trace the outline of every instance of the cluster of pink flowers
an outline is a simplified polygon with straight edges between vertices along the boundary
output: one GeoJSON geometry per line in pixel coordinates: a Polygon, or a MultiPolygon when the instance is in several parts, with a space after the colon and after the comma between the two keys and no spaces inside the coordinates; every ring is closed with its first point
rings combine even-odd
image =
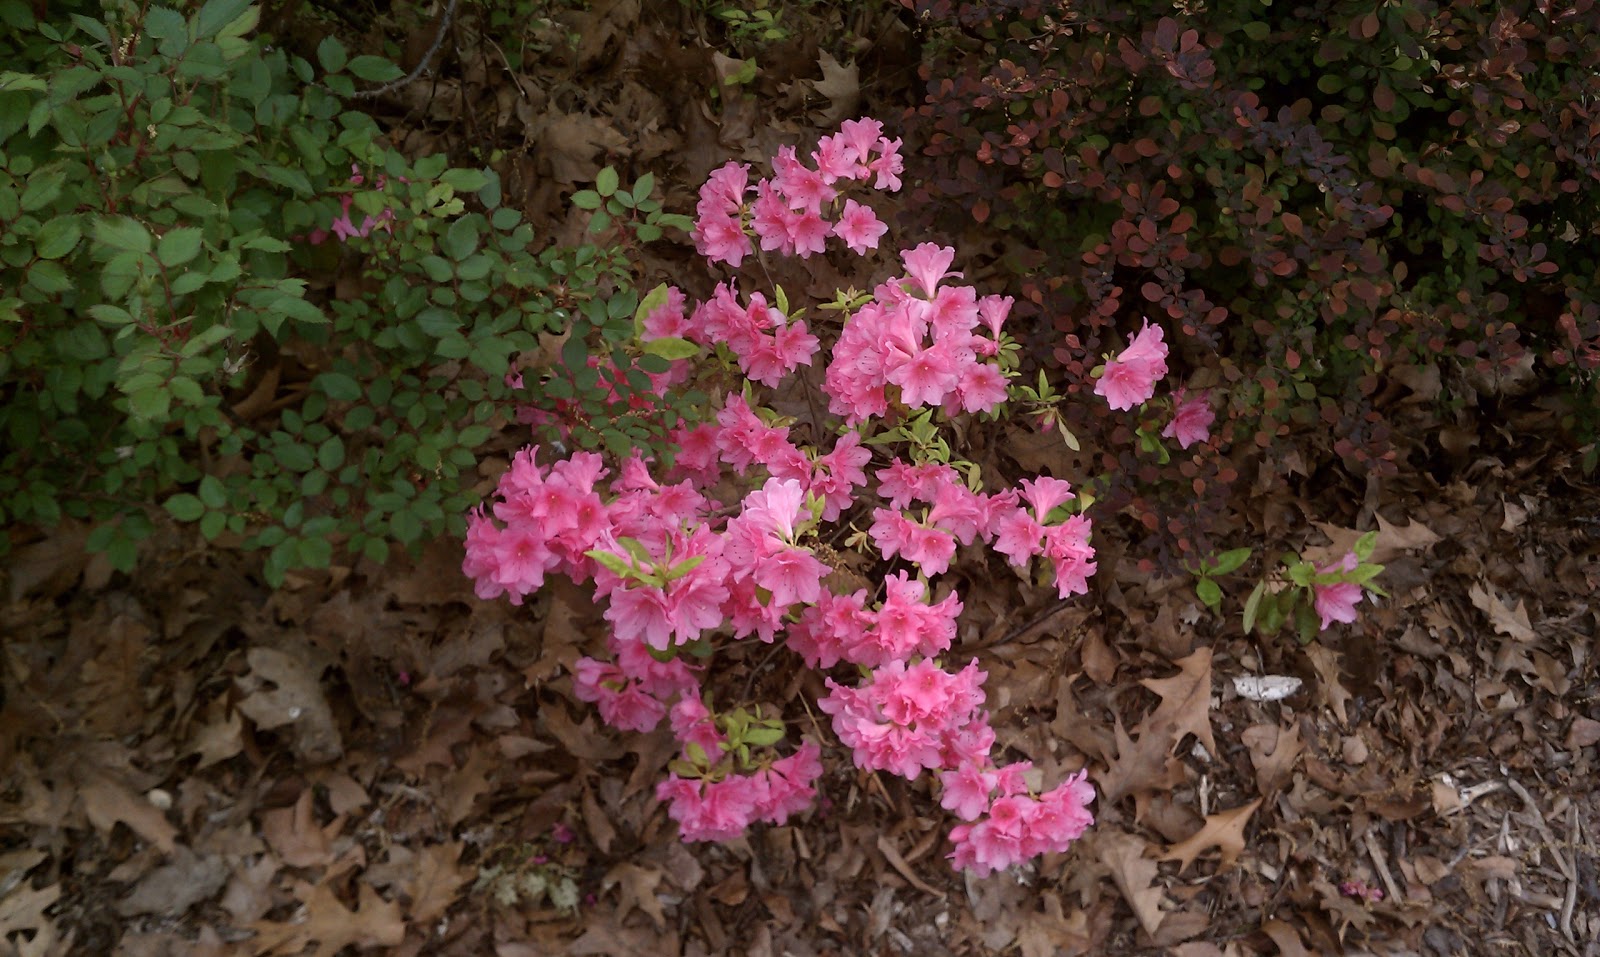
{"type": "Polygon", "coordinates": [[[979,298],[971,286],[945,284],[944,280],[961,276],[949,270],[955,249],[926,242],[900,254],[905,273],[876,286],[873,299],[847,319],[826,372],[825,386],[830,396],[830,410],[851,425],[888,412],[891,385],[903,406],[940,408],[948,414],[991,411],[1007,399],[1007,379],[997,360],[1003,324],[1014,301],[1009,297],[987,296],[979,298]]]}
{"type": "Polygon", "coordinates": [[[750,824],[760,821],[777,824],[808,807],[815,796],[815,783],[822,773],[820,746],[807,740],[794,754],[762,762],[748,773],[706,773],[714,763],[710,755],[720,755],[734,747],[703,700],[686,693],[671,710],[671,727],[683,746],[683,764],[700,771],[699,776],[681,776],[675,771],[657,787],[657,798],[669,804],[669,816],[679,823],[681,835],[685,841],[730,840],[740,836],[750,824]]]}
{"type": "MultiPolygon", "coordinates": [[[[354,193],[345,193],[340,196],[341,212],[331,223],[329,229],[315,228],[305,238],[310,245],[319,245],[327,240],[330,233],[343,243],[357,237],[366,238],[375,229],[391,229],[395,216],[393,209],[385,208],[377,217],[365,215],[360,226],[356,226],[350,217],[355,198],[354,193]]],[[[359,187],[366,180],[358,166],[352,163],[350,183],[359,187]]],[[[384,174],[379,174],[374,188],[381,191],[386,185],[384,174]]]]}
{"type": "Polygon", "coordinates": [[[999,769],[980,770],[972,764],[945,773],[942,806],[968,822],[952,828],[953,864],[982,877],[1046,853],[1065,851],[1094,821],[1086,806],[1095,796],[1082,771],[1064,781],[1052,790],[1038,795],[1030,794],[1023,779],[1031,764],[1022,761],[999,769]]]}
{"type": "Polygon", "coordinates": [[[986,676],[974,660],[959,673],[948,673],[926,658],[908,667],[903,661],[892,661],[874,670],[865,684],[858,688],[847,688],[827,679],[830,694],[819,700],[819,707],[833,718],[833,729],[843,743],[852,748],[856,765],[865,770],[885,770],[913,780],[925,769],[943,769],[986,760],[995,738],[985,712],[979,711],[984,700],[980,687],[986,676]]]}
{"type": "MultiPolygon", "coordinates": [[[[984,873],[1066,845],[1087,827],[1093,792],[1080,775],[1036,796],[1022,785],[1023,765],[996,767],[978,663],[946,670],[963,605],[956,592],[932,581],[949,569],[958,546],[989,545],[1019,568],[1047,560],[1060,595],[1084,593],[1096,566],[1089,518],[1076,512],[1067,480],[1038,475],[997,493],[982,493],[949,463],[889,456],[869,477],[876,418],[991,413],[1008,399],[1008,347],[1002,328],[1013,302],[954,282],[954,249],[926,243],[899,253],[899,272],[844,314],[822,378],[829,411],[843,421],[830,448],[797,444],[788,422],[767,411],[750,387],[725,394],[710,420],[674,430],[678,449],[669,471],[635,454],[609,473],[599,456],[581,452],[546,466],[526,449],[501,479],[494,509],[471,516],[464,567],[482,597],[521,600],[554,573],[591,586],[609,627],[606,660],[584,657],[574,667],[573,690],[614,727],[645,732],[667,719],[683,750],[658,792],[686,840],[726,840],[756,821],[781,822],[810,804],[823,764],[815,741],[779,757],[777,725],[713,713],[702,699],[700,655],[709,640],[783,641],[812,668],[857,667],[854,683],[828,678],[820,706],[859,767],[917,778],[924,769],[940,773],[946,804],[968,821],[954,835],[956,865],[984,873]],[[815,546],[818,527],[843,520],[863,497],[872,510],[866,534],[884,560],[904,564],[883,579],[879,592],[836,593],[828,550],[815,546]]],[[[824,252],[831,237],[859,255],[877,248],[887,228],[851,191],[899,188],[900,149],[875,120],[861,119],[820,142],[807,164],[788,148],[775,157],[773,176],[750,185],[750,167],[731,163],[714,172],[701,191],[694,239],[704,257],[737,268],[758,240],[763,251],[803,257],[824,252]]],[[[641,341],[680,339],[711,348],[711,356],[752,383],[776,388],[824,348],[816,333],[766,297],[728,282],[694,305],[675,287],[641,321],[641,341]]],[[[1154,360],[1123,357],[1142,376],[1150,375],[1154,360]]],[[[1108,372],[1125,399],[1134,376],[1108,372]]]]}
{"type": "Polygon", "coordinates": [[[824,251],[830,235],[841,239],[859,255],[875,248],[887,229],[869,207],[850,199],[840,200],[840,183],[875,181],[872,188],[898,190],[903,166],[899,140],[883,136],[880,121],[864,118],[843,123],[840,133],[822,138],[812,156],[812,167],[800,162],[793,147],[781,147],[774,159],[774,175],[749,185],[749,164],[728,163],[712,173],[700,191],[696,223],[691,234],[700,253],[710,262],[723,262],[737,269],[752,250],[751,232],[759,239],[762,250],[805,258],[824,251]]]}

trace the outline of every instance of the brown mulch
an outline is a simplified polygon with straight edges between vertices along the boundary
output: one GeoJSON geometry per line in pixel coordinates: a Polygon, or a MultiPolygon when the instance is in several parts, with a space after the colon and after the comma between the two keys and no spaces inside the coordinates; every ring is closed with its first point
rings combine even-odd
{"type": "MultiPolygon", "coordinates": [[[[1189,580],[1151,578],[1127,558],[1103,561],[1093,595],[1067,604],[975,565],[957,576],[970,612],[954,655],[980,658],[1001,747],[1051,780],[1086,766],[1099,794],[1096,826],[1072,849],[1021,871],[973,880],[949,869],[947,828],[930,783],[856,771],[836,744],[814,810],[726,845],[684,845],[652,794],[673,747],[669,733],[618,735],[572,697],[569,665],[601,644],[598,612],[579,589],[553,586],[524,608],[474,598],[455,541],[435,542],[414,558],[294,576],[276,593],[262,585],[256,560],[164,527],[128,576],[83,553],[86,528],[14,532],[0,592],[0,955],[733,955],[1224,955],[1387,954],[1600,955],[1600,646],[1600,491],[1553,442],[1548,418],[1532,407],[1506,431],[1476,424],[1476,459],[1416,461],[1398,477],[1366,485],[1332,472],[1301,488],[1240,488],[1236,543],[1342,552],[1359,530],[1376,529],[1387,598],[1310,644],[1257,638],[1199,604],[1189,580]],[[1300,678],[1300,690],[1278,701],[1250,701],[1233,681],[1253,674],[1300,678]]],[[[751,160],[852,115],[895,112],[913,95],[914,37],[894,20],[832,22],[764,50],[752,85],[708,93],[731,69],[680,4],[615,0],[565,12],[539,57],[510,58],[473,44],[441,81],[386,104],[409,149],[446,149],[469,135],[518,146],[503,163],[509,191],[552,236],[580,237],[562,197],[606,162],[659,171],[674,210],[688,209],[697,178],[729,157],[751,160]]],[[[781,704],[814,695],[816,683],[756,646],[720,658],[715,687],[781,704]]],[[[1000,435],[993,455],[1020,462],[1038,453],[1000,435]]],[[[1118,553],[1115,518],[1097,524],[1105,556],[1118,553]]],[[[677,269],[686,257],[669,247],[652,268],[677,269]]],[[[785,712],[813,735],[803,708],[785,712]]]]}

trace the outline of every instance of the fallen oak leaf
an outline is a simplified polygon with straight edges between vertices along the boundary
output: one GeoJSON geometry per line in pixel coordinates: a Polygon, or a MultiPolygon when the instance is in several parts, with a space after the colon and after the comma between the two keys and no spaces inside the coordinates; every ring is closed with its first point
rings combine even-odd
{"type": "Polygon", "coordinates": [[[1212,650],[1204,647],[1173,663],[1180,668],[1179,674],[1164,679],[1142,679],[1141,684],[1162,698],[1161,703],[1149,719],[1152,723],[1171,722],[1175,730],[1174,746],[1187,733],[1193,733],[1210,757],[1215,757],[1218,753],[1210,723],[1211,679],[1212,650]]]}
{"type": "Polygon", "coordinates": [[[1138,726],[1139,738],[1131,738],[1121,722],[1120,717],[1114,716],[1113,732],[1117,753],[1109,762],[1105,772],[1095,774],[1104,806],[1109,806],[1135,791],[1158,790],[1174,786],[1183,780],[1183,770],[1171,753],[1177,736],[1170,721],[1158,724],[1147,718],[1138,726]]]}
{"type": "Polygon", "coordinates": [[[1283,787],[1291,778],[1293,769],[1303,750],[1298,724],[1292,723],[1286,727],[1270,724],[1259,724],[1246,729],[1240,736],[1241,741],[1249,748],[1251,761],[1255,771],[1258,792],[1265,796],[1283,787]]]}
{"type": "Polygon", "coordinates": [[[1343,685],[1341,679],[1341,665],[1336,651],[1314,642],[1304,647],[1304,651],[1312,664],[1318,678],[1318,697],[1332,710],[1341,725],[1347,726],[1349,722],[1346,704],[1354,697],[1343,685]]]}
{"type": "Polygon", "coordinates": [[[1179,875],[1203,852],[1215,846],[1222,852],[1218,871],[1231,867],[1245,847],[1244,831],[1254,813],[1262,803],[1262,798],[1257,799],[1238,808],[1208,816],[1200,830],[1189,838],[1172,846],[1158,859],[1162,861],[1179,861],[1179,875]]]}
{"type": "Polygon", "coordinates": [[[458,865],[464,846],[460,841],[426,846],[417,856],[415,875],[401,885],[410,902],[409,919],[417,925],[428,925],[444,914],[457,898],[457,892],[472,879],[473,875],[458,865]]]}
{"type": "Polygon", "coordinates": [[[304,904],[305,917],[298,922],[284,923],[262,921],[252,925],[257,934],[253,944],[256,957],[299,955],[311,944],[317,945],[309,957],[333,957],[346,947],[366,948],[399,946],[405,935],[405,924],[399,903],[384,901],[373,888],[365,884],[359,886],[357,908],[353,911],[345,907],[328,884],[311,885],[300,882],[295,889],[295,894],[304,904]]]}
{"type": "Polygon", "coordinates": [[[822,80],[810,81],[816,92],[829,100],[829,107],[816,113],[819,125],[825,127],[832,126],[855,112],[860,99],[860,86],[859,67],[854,63],[846,65],[840,63],[825,50],[820,53],[818,63],[823,75],[822,80]]]}
{"type": "Polygon", "coordinates": [[[665,930],[665,917],[661,902],[655,891],[662,879],[664,873],[658,868],[648,868],[625,862],[612,868],[605,876],[602,882],[602,892],[609,890],[614,886],[619,887],[619,903],[617,912],[613,918],[618,924],[622,923],[633,909],[638,909],[650,918],[658,930],[665,930]]]}
{"type": "Polygon", "coordinates": [[[1503,634],[1519,641],[1531,641],[1536,635],[1531,625],[1525,602],[1519,600],[1514,609],[1509,606],[1494,592],[1479,583],[1469,587],[1469,598],[1474,606],[1485,614],[1497,633],[1503,634]]]}
{"type": "Polygon", "coordinates": [[[158,808],[117,781],[99,772],[89,771],[79,791],[87,817],[93,826],[108,833],[120,822],[170,856],[174,850],[177,830],[158,808]]]}
{"type": "Polygon", "coordinates": [[[1100,862],[1109,870],[1116,885],[1146,933],[1154,937],[1166,915],[1161,906],[1164,895],[1163,888],[1152,885],[1160,869],[1157,862],[1144,857],[1145,842],[1133,835],[1122,832],[1102,833],[1098,841],[1100,862]]]}

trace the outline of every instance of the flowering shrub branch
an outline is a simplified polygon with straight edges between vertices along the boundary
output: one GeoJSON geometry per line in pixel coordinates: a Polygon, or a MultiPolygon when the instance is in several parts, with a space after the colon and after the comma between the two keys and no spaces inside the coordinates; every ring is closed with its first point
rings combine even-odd
{"type": "MultiPolygon", "coordinates": [[[[499,482],[495,503],[470,518],[464,566],[480,597],[521,601],[556,573],[590,586],[609,626],[607,660],[584,658],[575,666],[574,691],[614,727],[644,732],[668,719],[682,749],[657,791],[686,840],[729,840],[755,821],[781,822],[808,805],[823,767],[815,740],[782,755],[784,724],[757,709],[712,710],[701,687],[706,657],[739,640],[782,641],[809,667],[833,673],[818,704],[858,767],[915,779],[928,770],[941,782],[943,806],[965,821],[951,832],[953,865],[981,875],[1066,847],[1090,825],[1093,790],[1081,772],[1047,789],[1030,785],[1029,763],[998,763],[978,662],[949,660],[964,603],[939,581],[960,547],[982,543],[1068,596],[1086,593],[1096,566],[1091,520],[1067,479],[1041,475],[986,492],[976,466],[955,454],[944,425],[965,416],[1003,416],[1012,404],[1043,422],[1059,422],[1051,387],[1013,385],[1020,351],[1003,329],[1012,301],[958,282],[953,248],[927,242],[899,251],[899,272],[863,293],[847,289],[809,321],[781,289],[747,292],[727,281],[693,306],[680,290],[664,286],[643,298],[635,318],[636,350],[666,363],[652,381],[659,395],[690,384],[743,381],[704,423],[674,429],[675,456],[669,464],[634,453],[610,467],[598,453],[578,452],[543,463],[537,446],[522,450],[499,482]],[[768,403],[771,390],[807,372],[826,398],[830,420],[807,423],[830,440],[807,444],[768,403]],[[824,532],[860,520],[845,546],[873,554],[890,569],[877,589],[840,593],[824,532]]],[[[808,165],[786,146],[773,159],[774,174],[751,183],[749,165],[730,163],[713,172],[701,190],[692,237],[707,262],[739,267],[751,255],[808,258],[836,239],[857,256],[880,249],[888,230],[867,201],[869,191],[900,188],[900,144],[864,117],[821,139],[808,165]]],[[[1146,323],[1125,352],[1105,363],[1097,391],[1121,410],[1150,400],[1167,364],[1161,329],[1146,323]]],[[[1203,435],[1208,422],[1180,397],[1173,427],[1181,439],[1203,435]]]]}

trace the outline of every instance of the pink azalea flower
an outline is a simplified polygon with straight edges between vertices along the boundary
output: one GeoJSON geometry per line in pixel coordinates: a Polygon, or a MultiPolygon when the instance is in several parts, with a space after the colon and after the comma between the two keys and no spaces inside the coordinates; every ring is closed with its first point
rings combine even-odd
{"type": "Polygon", "coordinates": [[[1186,449],[1195,443],[1205,441],[1209,438],[1210,428],[1215,419],[1215,414],[1207,402],[1208,392],[1204,391],[1190,396],[1181,390],[1174,396],[1175,406],[1173,417],[1162,432],[1162,436],[1177,439],[1181,448],[1186,449]]]}
{"type": "Polygon", "coordinates": [[[1129,410],[1147,401],[1154,395],[1155,383],[1167,373],[1166,359],[1168,352],[1161,327],[1152,325],[1146,320],[1141,330],[1125,350],[1115,359],[1108,361],[1101,376],[1096,382],[1095,393],[1105,397],[1113,410],[1129,410]]]}
{"type": "MultiPolygon", "coordinates": [[[[1320,630],[1326,630],[1333,622],[1352,623],[1357,620],[1356,606],[1364,596],[1363,590],[1359,584],[1348,582],[1313,585],[1314,606],[1321,619],[1320,630]]],[[[1340,560],[1317,570],[1319,574],[1354,571],[1359,565],[1359,558],[1353,552],[1346,555],[1340,560]]]]}
{"type": "Polygon", "coordinates": [[[902,259],[908,279],[913,283],[915,288],[930,298],[934,295],[941,280],[962,275],[948,271],[955,254],[954,248],[926,242],[902,253],[902,259]]]}
{"type": "Polygon", "coordinates": [[[844,208],[832,228],[835,235],[844,240],[849,248],[858,254],[865,254],[868,250],[877,248],[880,239],[889,228],[877,218],[872,208],[858,203],[853,199],[846,199],[844,208]]]}
{"type": "Polygon", "coordinates": [[[735,217],[724,214],[712,214],[698,218],[691,233],[698,252],[712,262],[724,262],[737,269],[751,249],[751,242],[744,232],[740,221],[735,217]]]}

